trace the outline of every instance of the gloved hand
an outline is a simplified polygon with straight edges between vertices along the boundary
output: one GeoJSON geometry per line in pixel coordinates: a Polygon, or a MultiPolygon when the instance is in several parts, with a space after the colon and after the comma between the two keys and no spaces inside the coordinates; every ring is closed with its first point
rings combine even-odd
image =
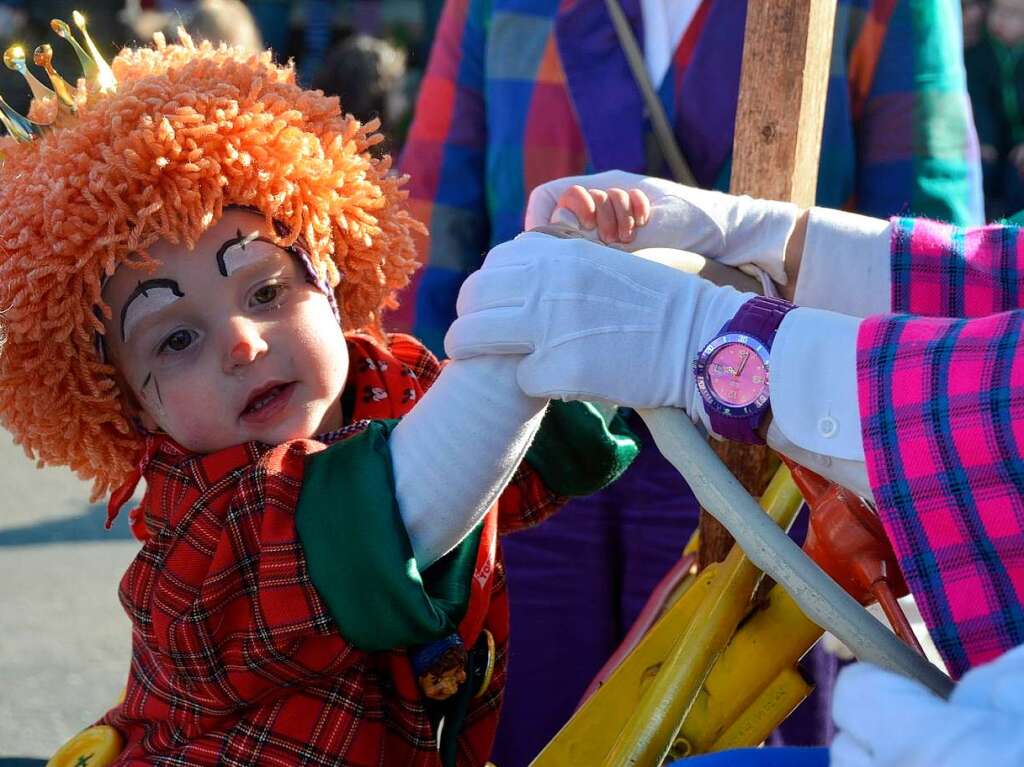
{"type": "Polygon", "coordinates": [[[639,408],[668,406],[684,408],[692,419],[707,422],[690,366],[696,354],[753,294],[740,293],[650,261],[580,239],[559,239],[537,233],[527,233],[490,251],[482,269],[470,276],[462,286],[457,305],[459,316],[445,338],[446,353],[456,360],[486,354],[524,354],[516,375],[522,390],[531,397],[598,400],[639,408]]]}
{"type": "Polygon", "coordinates": [[[526,230],[552,223],[559,197],[574,184],[589,189],[638,189],[646,194],[651,204],[650,220],[643,226],[638,228],[632,241],[614,246],[632,252],[643,248],[664,247],[692,251],[730,266],[755,267],[764,271],[776,284],[785,285],[787,280],[784,264],[785,246],[802,209],[792,204],[761,200],[699,189],[660,179],[619,171],[608,171],[594,175],[570,177],[551,181],[536,187],[530,195],[525,216],[526,230]]]}
{"type": "Polygon", "coordinates": [[[1024,678],[1021,660],[1009,659],[1010,653],[993,663],[977,682],[969,682],[974,671],[966,675],[949,700],[943,701],[915,681],[866,664],[856,664],[843,670],[839,677],[833,702],[833,717],[840,730],[830,749],[831,767],[1006,767],[1024,764],[1024,734],[1019,699],[1009,707],[997,707],[994,702],[976,694],[980,688],[993,689],[995,683],[1013,678],[1005,690],[1018,699],[1024,678]],[[966,685],[972,689],[967,701],[958,693],[966,685]]]}
{"type": "Polygon", "coordinates": [[[950,700],[958,705],[994,709],[1018,716],[1024,725],[1024,661],[1024,644],[1007,652],[992,662],[976,667],[965,674],[954,690],[950,700]]]}

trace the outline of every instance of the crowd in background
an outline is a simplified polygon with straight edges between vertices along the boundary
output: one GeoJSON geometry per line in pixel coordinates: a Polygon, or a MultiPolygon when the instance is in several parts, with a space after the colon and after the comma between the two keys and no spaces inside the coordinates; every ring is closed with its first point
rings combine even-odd
{"type": "Polygon", "coordinates": [[[1024,210],[1024,78],[1024,0],[963,0],[965,60],[969,88],[980,144],[983,167],[987,217],[994,221],[1024,210]]]}
{"type": "MultiPolygon", "coordinates": [[[[0,45],[23,43],[29,51],[42,41],[53,44],[55,66],[68,80],[79,75],[79,65],[70,47],[58,44],[48,26],[53,17],[70,21],[75,8],[87,16],[90,34],[105,55],[111,58],[124,43],[148,41],[158,30],[174,41],[178,25],[185,26],[193,37],[256,48],[270,47],[280,60],[293,59],[302,82],[341,97],[344,109],[364,120],[379,115],[386,129],[387,143],[380,148],[397,156],[411,117],[411,108],[443,0],[223,0],[1,0],[0,5],[0,45]]],[[[0,68],[0,93],[17,111],[27,112],[29,92],[17,73],[0,68]]]]}
{"type": "MultiPolygon", "coordinates": [[[[173,39],[177,27],[184,24],[194,37],[224,41],[252,48],[271,47],[280,59],[294,59],[300,77],[306,84],[340,96],[346,110],[363,119],[380,116],[389,141],[380,149],[397,155],[409,124],[416,92],[444,0],[183,0],[1,0],[0,5],[0,43],[24,42],[31,46],[52,36],[47,27],[51,18],[70,18],[75,7],[87,14],[93,38],[111,56],[122,42],[149,40],[159,30],[173,39]]],[[[1024,207],[1024,0],[962,0],[965,64],[983,161],[987,218],[994,220],[1013,215],[1024,207]]],[[[15,72],[0,71],[0,94],[19,111],[27,110],[28,92],[15,72]]],[[[78,65],[69,47],[55,46],[57,70],[75,74],[78,65]]]]}

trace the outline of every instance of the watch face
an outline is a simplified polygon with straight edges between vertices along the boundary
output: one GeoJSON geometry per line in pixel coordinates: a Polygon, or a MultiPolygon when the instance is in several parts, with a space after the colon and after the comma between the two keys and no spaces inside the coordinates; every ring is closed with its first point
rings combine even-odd
{"type": "Polygon", "coordinates": [[[720,336],[707,345],[696,362],[695,369],[698,389],[706,404],[716,411],[729,416],[747,416],[765,408],[768,398],[768,351],[759,341],[741,333],[728,333],[720,336]]]}
{"type": "Polygon", "coordinates": [[[707,381],[713,395],[723,403],[738,407],[744,407],[754,402],[764,389],[766,378],[766,368],[759,356],[748,345],[737,343],[728,343],[716,351],[707,363],[707,381]]]}

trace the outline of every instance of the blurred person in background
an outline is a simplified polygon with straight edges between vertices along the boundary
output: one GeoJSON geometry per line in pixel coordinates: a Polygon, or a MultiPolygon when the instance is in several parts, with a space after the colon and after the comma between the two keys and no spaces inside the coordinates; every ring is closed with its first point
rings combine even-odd
{"type": "Polygon", "coordinates": [[[987,18],[979,41],[964,52],[970,93],[981,146],[987,214],[994,221],[1024,209],[1024,0],[993,0],[987,12],[987,18]]]}
{"type": "Polygon", "coordinates": [[[240,46],[251,52],[257,52],[263,48],[261,35],[250,10],[242,0],[199,0],[190,7],[173,11],[148,10],[137,7],[128,9],[121,15],[129,25],[135,38],[140,41],[149,41],[155,32],[162,32],[168,41],[178,41],[177,28],[183,26],[195,40],[208,40],[215,43],[225,43],[231,46],[240,46]]]}
{"type": "MultiPolygon", "coordinates": [[[[456,295],[465,276],[478,268],[487,249],[520,233],[529,191],[549,179],[613,169],[669,176],[652,138],[645,108],[604,1],[448,0],[443,13],[399,168],[410,175],[410,203],[432,234],[420,247],[426,264],[390,321],[393,329],[408,328],[437,352],[455,312],[456,295]]],[[[698,519],[697,501],[676,472],[645,437],[645,427],[635,418],[630,422],[649,445],[618,484],[579,503],[550,525],[506,540],[512,619],[517,631],[510,664],[510,683],[493,759],[503,767],[526,765],[571,714],[587,684],[621,640],[656,582],[677,560],[698,519]]],[[[818,182],[818,204],[883,216],[908,212],[966,224],[982,223],[981,175],[963,68],[960,5],[957,0],[839,0],[818,182]]],[[[745,3],[708,0],[620,0],[679,145],[701,186],[723,189],[728,185],[745,22],[745,3]]],[[[812,660],[820,694],[787,725],[787,743],[822,743],[832,731],[826,708],[836,661],[817,655],[812,660]]]]}
{"type": "Polygon", "coordinates": [[[379,118],[386,132],[387,140],[372,149],[376,155],[397,154],[408,125],[411,105],[405,82],[406,68],[406,53],[388,41],[367,35],[357,34],[338,42],[328,53],[323,63],[312,78],[312,87],[340,98],[342,111],[351,114],[361,121],[366,122],[375,117],[379,118]]]}
{"type": "Polygon", "coordinates": [[[282,61],[287,54],[291,29],[291,22],[294,3],[290,0],[248,0],[248,6],[253,16],[265,46],[273,50],[277,59],[282,61]]]}
{"type": "Polygon", "coordinates": [[[983,37],[988,6],[987,0],[961,0],[963,27],[964,46],[965,50],[977,45],[983,37]]]}
{"type": "MultiPolygon", "coordinates": [[[[262,38],[253,16],[242,0],[199,0],[183,19],[183,24],[195,40],[208,40],[215,43],[224,42],[231,46],[240,46],[251,52],[259,52],[263,47],[262,38]]],[[[173,23],[175,29],[179,23],[173,23]]],[[[168,38],[176,40],[176,36],[168,38]]]]}

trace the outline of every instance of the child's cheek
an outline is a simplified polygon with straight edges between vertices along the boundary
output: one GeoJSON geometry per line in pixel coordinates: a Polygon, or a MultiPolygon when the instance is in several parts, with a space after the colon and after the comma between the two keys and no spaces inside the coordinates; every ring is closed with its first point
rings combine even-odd
{"type": "Polygon", "coordinates": [[[214,393],[200,391],[196,389],[183,389],[176,386],[169,392],[163,392],[163,418],[157,418],[163,422],[165,431],[185,448],[199,452],[209,452],[221,448],[226,437],[225,430],[235,424],[228,403],[217,398],[214,393]]]}

